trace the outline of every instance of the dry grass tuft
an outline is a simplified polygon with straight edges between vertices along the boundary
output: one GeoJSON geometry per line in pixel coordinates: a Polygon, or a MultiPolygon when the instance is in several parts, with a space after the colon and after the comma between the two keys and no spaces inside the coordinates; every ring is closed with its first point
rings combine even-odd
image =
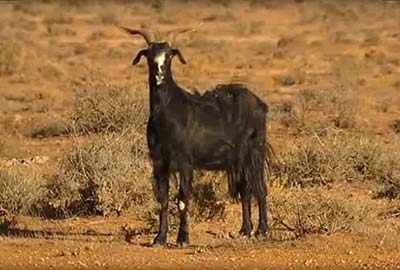
{"type": "Polygon", "coordinates": [[[1,40],[0,41],[0,77],[5,76],[12,75],[16,73],[21,70],[22,66],[22,60],[21,62],[22,54],[22,49],[18,42],[12,39],[0,36],[1,40]]]}
{"type": "Polygon", "coordinates": [[[395,199],[400,199],[400,175],[395,179],[384,182],[384,186],[377,192],[376,197],[377,198],[385,198],[394,200],[395,199]]]}
{"type": "Polygon", "coordinates": [[[286,189],[282,190],[277,190],[271,194],[271,200],[272,232],[276,238],[295,238],[302,237],[309,234],[328,234],[337,232],[350,230],[351,228],[369,218],[371,211],[366,203],[354,198],[346,198],[328,190],[324,189],[286,189]]]}
{"type": "MultiPolygon", "coordinates": [[[[81,82],[77,82],[75,87],[76,91],[76,96],[74,104],[74,110],[70,119],[75,132],[79,134],[99,133],[120,132],[128,128],[133,130],[143,132],[146,119],[146,114],[145,107],[146,101],[144,95],[135,93],[136,88],[130,85],[118,84],[111,84],[95,76],[89,76],[81,82]]],[[[139,93],[143,92],[138,90],[139,93]]]]}
{"type": "Polygon", "coordinates": [[[338,87],[330,89],[306,89],[302,90],[298,93],[295,101],[285,101],[273,107],[272,116],[275,119],[283,126],[294,130],[301,134],[307,134],[314,133],[323,134],[328,129],[332,128],[349,129],[353,129],[357,127],[355,115],[356,109],[356,105],[351,92],[342,88],[338,87]]]}
{"type": "MultiPolygon", "coordinates": [[[[212,220],[224,219],[226,215],[225,215],[227,192],[227,182],[223,173],[198,171],[195,172],[192,196],[189,207],[189,214],[192,222],[202,222],[212,220]]],[[[170,180],[171,182],[169,194],[169,225],[173,231],[178,228],[179,224],[177,200],[178,188],[177,178],[173,176],[170,180]]],[[[158,217],[159,204],[153,199],[153,207],[146,212],[146,216],[148,228],[149,231],[157,231],[159,222],[158,217]]]]}
{"type": "Polygon", "coordinates": [[[394,120],[391,124],[391,127],[394,132],[396,133],[400,133],[400,119],[398,119],[394,120]]]}
{"type": "Polygon", "coordinates": [[[0,211],[0,234],[5,234],[10,230],[14,229],[18,223],[16,217],[14,216],[5,215],[7,214],[0,211]]]}
{"type": "Polygon", "coordinates": [[[3,164],[0,164],[0,208],[8,213],[15,214],[28,214],[32,205],[36,199],[40,196],[39,187],[41,183],[36,175],[32,175],[32,172],[27,172],[22,169],[24,168],[16,167],[7,167],[3,164]]]}
{"type": "Polygon", "coordinates": [[[221,172],[220,173],[210,172],[197,172],[195,178],[193,192],[193,197],[190,215],[198,222],[210,220],[215,219],[223,219],[225,216],[226,201],[227,195],[227,180],[225,174],[221,172]]]}
{"type": "Polygon", "coordinates": [[[38,66],[38,70],[41,75],[44,79],[51,80],[59,80],[63,75],[62,71],[60,69],[57,65],[54,64],[49,62],[39,67],[38,66]]]}
{"type": "Polygon", "coordinates": [[[55,11],[45,18],[44,19],[44,23],[48,25],[59,24],[69,24],[73,23],[74,20],[73,17],[66,15],[64,11],[61,8],[55,11]]]}
{"type": "Polygon", "coordinates": [[[65,118],[59,115],[54,114],[48,115],[38,116],[32,119],[28,126],[26,125],[25,129],[21,132],[24,136],[28,137],[39,138],[44,138],[60,136],[65,135],[69,133],[71,129],[68,124],[65,118]]]}
{"type": "Polygon", "coordinates": [[[74,145],[73,149],[65,153],[62,162],[62,168],[58,175],[51,177],[44,188],[44,195],[38,204],[38,212],[45,216],[62,217],[73,215],[109,215],[115,213],[119,214],[134,205],[143,205],[151,200],[152,195],[150,178],[149,174],[150,170],[142,137],[133,134],[129,135],[108,135],[85,142],[74,145]]]}
{"type": "Polygon", "coordinates": [[[280,163],[275,165],[273,174],[274,180],[286,186],[301,186],[299,187],[326,185],[332,183],[340,181],[354,182],[357,181],[373,181],[377,183],[384,183],[393,181],[400,170],[400,164],[399,160],[400,152],[391,150],[394,145],[400,145],[399,139],[395,136],[377,136],[369,137],[364,135],[350,134],[334,130],[329,132],[326,136],[320,136],[316,135],[306,138],[298,139],[295,144],[280,152],[280,163]]]}
{"type": "Polygon", "coordinates": [[[96,18],[95,19],[96,22],[102,24],[112,24],[116,22],[117,22],[117,17],[114,13],[108,12],[105,12],[98,14],[96,18]]]}

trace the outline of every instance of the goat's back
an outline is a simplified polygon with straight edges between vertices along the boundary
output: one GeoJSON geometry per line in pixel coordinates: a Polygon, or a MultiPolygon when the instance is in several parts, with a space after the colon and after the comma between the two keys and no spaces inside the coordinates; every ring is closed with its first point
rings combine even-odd
{"type": "Polygon", "coordinates": [[[259,120],[265,123],[268,110],[268,105],[248,89],[248,88],[241,84],[220,84],[214,89],[205,93],[203,97],[215,100],[223,111],[227,113],[232,113],[236,114],[236,117],[231,114],[232,119],[242,118],[247,115],[247,120],[255,121],[259,120]]]}

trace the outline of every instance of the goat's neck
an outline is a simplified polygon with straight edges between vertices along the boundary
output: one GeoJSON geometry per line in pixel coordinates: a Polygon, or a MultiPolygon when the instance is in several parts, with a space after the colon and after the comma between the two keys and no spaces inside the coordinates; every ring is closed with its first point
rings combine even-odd
{"type": "Polygon", "coordinates": [[[171,98],[176,90],[179,89],[172,77],[171,68],[170,63],[167,63],[160,67],[156,66],[158,65],[149,66],[149,77],[150,99],[150,110],[151,114],[158,113],[161,109],[166,107],[170,102],[171,98]]]}

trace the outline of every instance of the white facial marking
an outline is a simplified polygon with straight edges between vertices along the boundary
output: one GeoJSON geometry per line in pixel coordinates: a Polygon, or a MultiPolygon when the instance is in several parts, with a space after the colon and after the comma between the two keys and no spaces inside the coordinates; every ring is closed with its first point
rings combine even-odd
{"type": "Polygon", "coordinates": [[[185,208],[185,203],[183,201],[179,201],[179,202],[178,206],[180,211],[183,211],[185,208]]]}
{"type": "Polygon", "coordinates": [[[162,66],[164,65],[166,58],[166,56],[165,52],[163,52],[158,54],[157,54],[154,60],[157,65],[157,69],[156,80],[157,85],[161,85],[162,84],[164,79],[164,75],[162,70],[162,66]]]}

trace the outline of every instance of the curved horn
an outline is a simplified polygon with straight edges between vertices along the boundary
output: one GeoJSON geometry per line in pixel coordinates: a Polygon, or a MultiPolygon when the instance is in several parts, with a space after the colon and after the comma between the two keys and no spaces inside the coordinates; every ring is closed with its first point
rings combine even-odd
{"type": "Polygon", "coordinates": [[[148,45],[151,43],[151,40],[148,32],[143,30],[129,29],[131,28],[124,27],[116,23],[115,22],[115,26],[121,30],[128,33],[132,35],[137,35],[137,34],[142,36],[145,40],[148,45]]]}
{"type": "Polygon", "coordinates": [[[201,22],[193,26],[190,26],[179,29],[172,30],[167,32],[167,35],[172,42],[178,35],[179,35],[183,33],[189,32],[197,30],[200,26],[204,24],[205,23],[201,22]]]}

